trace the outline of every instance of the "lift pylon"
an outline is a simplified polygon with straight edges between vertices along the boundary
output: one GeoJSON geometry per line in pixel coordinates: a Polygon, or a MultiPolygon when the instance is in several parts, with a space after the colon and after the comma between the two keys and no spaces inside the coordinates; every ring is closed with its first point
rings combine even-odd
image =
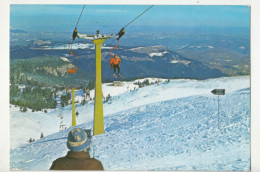
{"type": "Polygon", "coordinates": [[[96,53],[96,72],[95,91],[95,99],[94,118],[94,135],[96,135],[104,133],[104,127],[103,108],[102,92],[101,67],[101,47],[102,43],[107,39],[96,39],[92,41],[95,45],[96,53]]]}
{"type": "Polygon", "coordinates": [[[95,91],[95,101],[94,116],[94,120],[93,135],[96,135],[104,133],[104,124],[103,109],[102,90],[101,63],[101,47],[104,41],[113,37],[113,35],[101,35],[100,36],[99,31],[97,31],[97,35],[91,35],[81,34],[77,34],[78,39],[79,38],[86,39],[90,39],[95,44],[96,64],[96,72],[95,91]]]}
{"type": "Polygon", "coordinates": [[[72,89],[72,127],[76,126],[76,122],[75,109],[75,101],[74,97],[76,96],[74,96],[75,90],[76,89],[72,89]]]}

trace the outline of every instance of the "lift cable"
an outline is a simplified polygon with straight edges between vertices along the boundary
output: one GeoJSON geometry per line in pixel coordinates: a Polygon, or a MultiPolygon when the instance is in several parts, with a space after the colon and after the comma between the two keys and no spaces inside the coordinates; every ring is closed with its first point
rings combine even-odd
{"type": "Polygon", "coordinates": [[[122,28],[125,28],[133,22],[138,18],[141,16],[154,6],[155,5],[152,5],[143,12],[131,21],[122,28]]]}
{"type": "Polygon", "coordinates": [[[128,26],[141,16],[154,6],[155,5],[152,5],[144,11],[132,20],[121,29],[118,33],[118,35],[119,37],[115,39],[114,39],[110,45],[111,46],[114,42],[116,39],[118,40],[118,44],[112,49],[111,48],[110,55],[110,60],[111,58],[111,54],[112,50],[116,49],[117,49],[117,48],[119,44],[119,39],[123,36],[125,32],[125,28],[128,26]]]}
{"type": "Polygon", "coordinates": [[[79,17],[76,25],[75,27],[76,29],[79,22],[83,12],[85,7],[85,5],[84,5],[80,15],[79,17]]]}
{"type": "MultiPolygon", "coordinates": [[[[141,16],[144,14],[154,6],[155,5],[152,5],[149,7],[144,11],[128,23],[118,32],[118,38],[116,38],[114,39],[110,45],[110,46],[113,45],[113,44],[115,40],[116,39],[118,40],[118,44],[110,51],[110,60],[111,58],[111,54],[112,50],[117,49],[117,48],[119,44],[119,39],[123,36],[125,32],[125,28],[131,24],[141,16]]],[[[72,43],[75,38],[77,34],[77,27],[83,13],[85,6],[86,5],[84,5],[81,12],[75,27],[73,34],[73,38],[71,42],[71,45],[72,43]]],[[[68,73],[76,73],[77,71],[77,57],[70,49],[70,44],[69,47],[70,54],[75,56],[76,58],[76,64],[75,68],[71,69],[73,70],[67,70],[71,72],[68,73]]]]}
{"type": "Polygon", "coordinates": [[[84,10],[85,6],[86,5],[84,5],[81,12],[77,22],[75,26],[75,27],[72,38],[71,43],[69,43],[69,49],[70,55],[73,55],[74,56],[76,61],[75,62],[75,67],[73,68],[67,68],[67,73],[74,73],[74,75],[77,71],[77,55],[71,51],[72,46],[73,42],[73,40],[75,40],[77,33],[77,27],[79,22],[84,10]]]}
{"type": "MultiPolygon", "coordinates": [[[[121,29],[119,33],[124,29],[131,24],[137,19],[145,13],[155,5],[152,5],[149,7],[144,11],[132,20],[121,29]]],[[[112,45],[114,43],[115,39],[114,39],[110,45],[112,45]]],[[[119,38],[118,41],[120,38],[119,36],[119,38]]]]}

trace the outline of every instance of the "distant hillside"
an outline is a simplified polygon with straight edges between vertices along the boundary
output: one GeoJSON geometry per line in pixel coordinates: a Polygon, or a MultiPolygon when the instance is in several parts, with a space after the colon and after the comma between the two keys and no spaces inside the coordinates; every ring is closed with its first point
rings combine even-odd
{"type": "Polygon", "coordinates": [[[12,28],[10,29],[10,33],[14,33],[12,34],[19,33],[28,33],[26,31],[18,29],[12,28]]]}
{"type": "Polygon", "coordinates": [[[51,56],[46,55],[29,59],[19,59],[11,60],[10,65],[10,82],[13,84],[19,84],[34,85],[34,84],[42,86],[69,86],[67,87],[76,86],[78,87],[83,85],[87,80],[93,78],[91,74],[84,72],[80,70],[75,74],[67,74],[66,72],[67,68],[75,67],[67,59],[63,57],[51,56]]]}
{"type": "MultiPolygon", "coordinates": [[[[122,58],[121,71],[128,81],[136,78],[151,77],[178,78],[189,78],[204,79],[225,76],[250,75],[250,35],[246,32],[242,34],[210,34],[206,33],[202,34],[166,32],[162,32],[154,33],[128,33],[121,39],[118,49],[112,52],[117,54],[122,58]]],[[[61,32],[57,33],[52,32],[30,33],[11,33],[10,36],[10,59],[26,59],[33,58],[45,55],[50,56],[64,56],[68,53],[68,44],[71,40],[71,33],[65,33],[61,32]]],[[[95,53],[92,42],[87,40],[77,39],[74,43],[74,51],[78,56],[79,64],[78,66],[80,70],[93,74],[95,73],[95,53]]],[[[112,40],[108,40],[103,44],[102,55],[102,78],[105,82],[114,80],[113,75],[113,70],[109,68],[109,56],[112,40]]],[[[69,60],[74,63],[73,59],[69,60]]]]}
{"type": "MultiPolygon", "coordinates": [[[[171,78],[184,78],[201,79],[214,78],[224,76],[228,76],[217,69],[211,68],[208,66],[197,60],[187,58],[173,51],[168,50],[163,46],[134,47],[124,46],[120,46],[120,48],[112,52],[112,57],[116,52],[122,60],[121,67],[121,73],[125,78],[126,80],[130,80],[138,78],[150,77],[171,78]]],[[[45,54],[47,54],[39,59],[36,64],[39,64],[43,58],[50,56],[61,56],[65,57],[68,52],[66,49],[51,48],[51,46],[47,49],[37,45],[38,48],[33,49],[28,46],[24,47],[18,46],[14,46],[11,52],[11,59],[26,58],[34,58],[45,54]]],[[[78,57],[78,67],[79,71],[89,74],[95,74],[95,50],[92,48],[86,48],[82,49],[74,50],[78,57]]],[[[114,80],[113,71],[109,66],[110,56],[110,49],[102,49],[102,78],[104,82],[106,82],[114,80]]],[[[72,82],[63,81],[61,73],[58,77],[50,73],[52,77],[48,78],[46,69],[44,75],[38,70],[38,79],[42,81],[47,77],[50,81],[47,82],[57,84],[55,80],[60,80],[59,83],[70,84],[72,82]]],[[[64,62],[60,63],[56,61],[55,64],[49,57],[44,63],[46,64],[51,63],[56,66],[66,65],[68,63],[64,62]]],[[[75,75],[70,75],[67,77],[73,76],[74,80],[85,78],[80,72],[75,75]]],[[[32,59],[26,62],[28,65],[34,63],[32,59]]],[[[76,60],[73,58],[68,59],[74,64],[76,60]]]]}
{"type": "MultiPolygon", "coordinates": [[[[118,49],[112,52],[112,57],[115,52],[121,59],[121,74],[130,80],[136,78],[152,77],[171,78],[186,78],[201,79],[214,78],[223,76],[227,76],[219,70],[211,68],[197,60],[187,58],[173,51],[168,50],[163,46],[136,47],[122,47],[122,46],[118,49]]],[[[79,62],[79,68],[83,70],[88,72],[93,73],[95,69],[95,59],[94,50],[82,51],[84,50],[77,50],[78,55],[80,55],[79,62]]],[[[113,69],[109,68],[110,52],[104,49],[102,52],[102,75],[104,80],[113,80],[113,69]]]]}

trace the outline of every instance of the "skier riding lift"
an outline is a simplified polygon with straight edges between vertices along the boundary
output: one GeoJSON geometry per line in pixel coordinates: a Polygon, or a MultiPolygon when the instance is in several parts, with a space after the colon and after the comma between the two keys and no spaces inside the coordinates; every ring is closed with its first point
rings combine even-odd
{"type": "Polygon", "coordinates": [[[115,57],[111,58],[110,63],[110,67],[114,69],[114,76],[116,76],[116,69],[118,69],[118,75],[121,76],[120,73],[120,69],[121,59],[116,55],[118,54],[114,54],[114,56],[115,57]]]}
{"type": "Polygon", "coordinates": [[[119,31],[117,40],[119,40],[125,33],[125,29],[123,28],[119,31]]]}
{"type": "Polygon", "coordinates": [[[78,33],[77,28],[75,28],[73,32],[73,39],[74,41],[78,33]]]}

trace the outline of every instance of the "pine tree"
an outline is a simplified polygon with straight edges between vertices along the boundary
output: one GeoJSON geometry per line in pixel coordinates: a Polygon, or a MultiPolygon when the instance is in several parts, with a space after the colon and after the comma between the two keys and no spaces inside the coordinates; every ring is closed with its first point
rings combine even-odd
{"type": "Polygon", "coordinates": [[[27,141],[30,143],[34,142],[36,140],[31,138],[27,141]]]}
{"type": "Polygon", "coordinates": [[[44,136],[42,132],[40,138],[43,138],[44,136]]]}
{"type": "Polygon", "coordinates": [[[85,98],[84,98],[81,104],[84,105],[86,104],[86,102],[85,98]]]}
{"type": "Polygon", "coordinates": [[[27,112],[27,107],[23,107],[22,113],[23,112],[27,112]]]}
{"type": "Polygon", "coordinates": [[[105,102],[107,102],[111,100],[111,95],[109,93],[105,99],[105,102]]]}

